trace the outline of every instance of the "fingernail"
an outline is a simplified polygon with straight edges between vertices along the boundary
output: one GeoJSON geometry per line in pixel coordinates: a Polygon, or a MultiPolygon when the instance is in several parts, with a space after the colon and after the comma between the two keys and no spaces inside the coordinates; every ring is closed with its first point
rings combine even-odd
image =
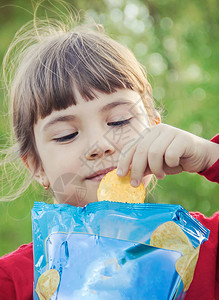
{"type": "Polygon", "coordinates": [[[117,169],[117,174],[118,176],[122,176],[123,172],[122,173],[122,169],[117,169]]]}
{"type": "Polygon", "coordinates": [[[131,180],[131,185],[137,187],[138,185],[138,180],[134,179],[131,180]]]}

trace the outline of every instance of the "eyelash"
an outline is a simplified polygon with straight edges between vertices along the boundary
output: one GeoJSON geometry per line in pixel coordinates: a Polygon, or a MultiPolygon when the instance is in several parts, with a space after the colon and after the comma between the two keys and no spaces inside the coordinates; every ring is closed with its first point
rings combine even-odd
{"type": "Polygon", "coordinates": [[[120,127],[124,126],[130,123],[131,118],[129,118],[129,119],[117,121],[115,122],[110,122],[106,124],[110,126],[115,126],[120,127]]]}
{"type": "MultiPolygon", "coordinates": [[[[77,136],[78,132],[76,132],[59,138],[54,138],[54,141],[58,143],[67,142],[74,139],[77,136]]],[[[131,117],[130,119],[122,120],[114,122],[110,122],[106,124],[109,126],[112,126],[121,127],[126,125],[130,123],[131,117]]]]}
{"type": "Polygon", "coordinates": [[[78,132],[76,132],[71,134],[58,138],[54,138],[54,141],[57,142],[65,142],[69,141],[73,139],[77,136],[78,132]]]}

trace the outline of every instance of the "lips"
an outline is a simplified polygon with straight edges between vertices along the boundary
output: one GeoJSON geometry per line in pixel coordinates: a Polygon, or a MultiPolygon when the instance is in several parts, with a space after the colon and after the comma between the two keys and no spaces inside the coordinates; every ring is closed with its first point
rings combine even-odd
{"type": "Polygon", "coordinates": [[[89,180],[99,181],[109,172],[115,169],[117,167],[111,167],[109,168],[105,168],[107,169],[100,170],[96,172],[95,172],[87,177],[86,179],[89,180]]]}

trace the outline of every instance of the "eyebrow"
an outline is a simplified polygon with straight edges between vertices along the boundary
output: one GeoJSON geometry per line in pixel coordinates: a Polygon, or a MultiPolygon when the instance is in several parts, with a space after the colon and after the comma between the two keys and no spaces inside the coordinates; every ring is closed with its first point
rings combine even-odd
{"type": "MultiPolygon", "coordinates": [[[[55,117],[47,123],[44,126],[42,130],[42,131],[46,131],[48,128],[57,123],[62,122],[69,122],[77,120],[79,118],[75,115],[71,114],[72,115],[66,115],[55,117]]],[[[99,111],[99,112],[104,113],[110,110],[115,107],[122,105],[124,105],[129,104],[129,105],[133,104],[132,102],[128,101],[116,101],[111,103],[110,103],[102,107],[99,111]]]]}

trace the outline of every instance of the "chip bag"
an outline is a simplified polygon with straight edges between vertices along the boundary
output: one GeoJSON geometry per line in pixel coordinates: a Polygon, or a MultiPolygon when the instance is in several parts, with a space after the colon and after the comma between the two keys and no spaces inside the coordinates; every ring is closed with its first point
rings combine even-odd
{"type": "Polygon", "coordinates": [[[103,201],[89,204],[83,208],[64,204],[47,204],[39,202],[35,202],[32,212],[34,259],[34,299],[47,300],[51,299],[72,300],[117,300],[156,299],[161,300],[183,299],[192,281],[195,268],[199,253],[200,245],[208,239],[209,231],[199,222],[195,219],[180,205],[154,204],[138,204],[103,201]]]}

